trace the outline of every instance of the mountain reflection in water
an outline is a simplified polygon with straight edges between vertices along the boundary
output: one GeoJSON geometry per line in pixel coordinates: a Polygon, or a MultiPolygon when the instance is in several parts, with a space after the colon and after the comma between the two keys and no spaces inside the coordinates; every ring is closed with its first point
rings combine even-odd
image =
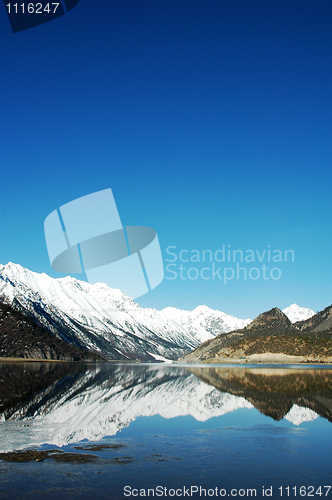
{"type": "Polygon", "coordinates": [[[311,420],[319,415],[332,422],[332,370],[324,369],[289,368],[213,367],[185,367],[174,365],[111,364],[89,365],[45,363],[30,363],[14,364],[4,363],[0,365],[1,452],[46,443],[51,443],[60,446],[86,439],[96,441],[106,436],[113,436],[139,417],[158,415],[167,419],[189,415],[202,422],[242,408],[256,408],[260,412],[279,421],[292,410],[294,415],[287,418],[297,424],[304,420],[311,420]]]}

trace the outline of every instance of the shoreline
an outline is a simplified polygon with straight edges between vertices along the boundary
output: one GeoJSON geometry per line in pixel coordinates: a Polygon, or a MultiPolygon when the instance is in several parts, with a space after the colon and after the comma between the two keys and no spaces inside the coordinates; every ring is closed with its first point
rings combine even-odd
{"type": "Polygon", "coordinates": [[[202,364],[239,364],[243,365],[248,364],[255,364],[286,365],[310,365],[325,364],[332,365],[332,357],[330,356],[324,358],[320,357],[287,355],[282,353],[267,353],[253,354],[244,357],[224,358],[210,358],[197,363],[202,364]]]}
{"type": "Polygon", "coordinates": [[[73,361],[60,360],[48,359],[42,358],[44,359],[34,358],[4,358],[0,357],[0,363],[7,362],[11,362],[11,363],[15,362],[19,363],[26,362],[46,362],[65,363],[69,363],[73,361]]]}
{"type": "Polygon", "coordinates": [[[142,361],[136,360],[99,360],[101,361],[95,360],[82,360],[78,361],[62,360],[40,358],[24,358],[4,357],[0,357],[0,364],[4,362],[16,363],[29,362],[40,362],[61,363],[90,364],[113,363],[142,363],[142,361]]]}
{"type": "MultiPolygon", "coordinates": [[[[254,354],[246,357],[245,359],[241,358],[235,358],[207,359],[203,361],[194,360],[187,362],[180,359],[166,364],[169,365],[176,365],[180,364],[187,365],[198,365],[202,366],[211,365],[254,365],[258,366],[263,364],[272,366],[281,365],[300,365],[304,366],[317,365],[332,365],[332,357],[316,359],[311,359],[301,356],[294,356],[272,353],[267,353],[263,354],[254,354]]],[[[12,357],[4,358],[0,357],[0,363],[69,363],[80,364],[121,363],[145,364],[144,362],[137,360],[116,360],[94,361],[74,361],[32,358],[16,358],[12,357]]],[[[157,362],[158,365],[163,365],[164,363],[157,362]]],[[[154,363],[146,363],[150,365],[154,363]]]]}

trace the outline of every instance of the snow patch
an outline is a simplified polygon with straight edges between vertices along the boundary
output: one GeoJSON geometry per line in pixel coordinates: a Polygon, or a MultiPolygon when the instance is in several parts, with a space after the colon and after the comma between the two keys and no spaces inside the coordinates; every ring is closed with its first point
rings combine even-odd
{"type": "Polygon", "coordinates": [[[312,410],[308,408],[298,406],[298,405],[294,404],[288,414],[283,417],[295,425],[299,425],[304,422],[307,422],[312,421],[319,417],[317,413],[312,410]]]}
{"type": "Polygon", "coordinates": [[[294,303],[289,306],[282,311],[289,319],[292,323],[294,323],[298,321],[301,321],[306,320],[315,315],[314,311],[308,308],[305,308],[301,307],[294,303]]]}

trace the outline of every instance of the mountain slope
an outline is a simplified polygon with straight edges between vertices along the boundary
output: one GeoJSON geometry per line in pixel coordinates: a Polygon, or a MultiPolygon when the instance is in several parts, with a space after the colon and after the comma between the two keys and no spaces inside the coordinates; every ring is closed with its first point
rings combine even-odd
{"type": "Polygon", "coordinates": [[[303,321],[299,321],[293,324],[298,330],[303,331],[309,331],[318,332],[331,329],[332,327],[332,305],[319,312],[313,316],[303,321]]]}
{"type": "Polygon", "coordinates": [[[70,345],[56,337],[46,330],[35,323],[27,316],[20,312],[14,310],[12,306],[0,302],[0,358],[9,358],[42,359],[72,361],[103,361],[103,358],[96,354],[90,353],[76,346],[70,345]]]}
{"type": "Polygon", "coordinates": [[[202,305],[191,311],[182,310],[172,307],[166,307],[161,311],[161,315],[165,318],[173,319],[195,337],[200,343],[213,338],[220,334],[229,332],[233,330],[242,328],[248,325],[252,320],[248,318],[247,320],[240,319],[220,311],[214,310],[204,305],[202,305]]]}
{"type": "Polygon", "coordinates": [[[179,325],[170,319],[165,319],[155,309],[142,309],[134,301],[119,290],[110,289],[107,285],[99,283],[92,285],[70,277],[54,279],[44,274],[35,273],[15,264],[10,263],[5,266],[0,265],[0,299],[31,318],[41,327],[45,328],[59,338],[71,344],[96,352],[109,359],[134,359],[146,361],[176,359],[198,346],[199,341],[179,325]]]}

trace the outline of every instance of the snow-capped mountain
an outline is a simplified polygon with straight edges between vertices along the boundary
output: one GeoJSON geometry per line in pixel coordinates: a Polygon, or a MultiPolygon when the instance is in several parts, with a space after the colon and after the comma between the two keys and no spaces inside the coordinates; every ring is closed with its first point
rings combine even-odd
{"type": "Polygon", "coordinates": [[[30,316],[54,334],[73,344],[92,350],[110,359],[175,360],[194,349],[202,342],[223,333],[246,326],[251,320],[242,320],[222,312],[213,310],[205,306],[199,306],[191,312],[169,307],[160,311],[150,308],[142,308],[124,293],[99,282],[94,285],[69,277],[54,279],[44,273],[38,274],[11,262],[4,266],[0,264],[0,298],[30,316]]]}
{"type": "Polygon", "coordinates": [[[314,311],[308,308],[301,307],[294,303],[289,306],[282,311],[289,319],[292,323],[294,323],[298,321],[302,321],[310,318],[315,315],[314,311]]]}
{"type": "MultiPolygon", "coordinates": [[[[12,263],[0,266],[0,299],[34,319],[38,324],[70,343],[98,353],[109,359],[137,359],[147,361],[176,360],[196,348],[203,342],[223,333],[242,328],[251,323],[251,319],[239,319],[220,311],[214,310],[204,305],[198,307],[192,311],[182,310],[172,307],[167,307],[160,311],[150,308],[142,308],[124,293],[99,282],[94,285],[69,277],[54,279],[44,273],[39,274],[12,263]]],[[[314,311],[293,304],[283,311],[292,322],[309,318],[314,315],[314,311]]]]}
{"type": "Polygon", "coordinates": [[[4,266],[0,264],[0,298],[31,317],[54,334],[70,343],[92,350],[110,359],[124,359],[159,360],[176,359],[198,346],[199,342],[196,338],[170,318],[164,318],[157,310],[140,308],[134,301],[119,290],[109,288],[106,284],[98,283],[94,285],[69,277],[54,279],[45,274],[38,274],[15,264],[10,263],[4,266]]]}
{"type": "Polygon", "coordinates": [[[201,343],[223,333],[227,333],[233,330],[244,328],[246,326],[253,320],[249,319],[239,319],[233,316],[220,311],[211,309],[204,305],[196,307],[193,311],[182,310],[172,307],[166,307],[161,311],[161,315],[165,318],[173,319],[175,321],[183,327],[195,337],[201,343]]]}

